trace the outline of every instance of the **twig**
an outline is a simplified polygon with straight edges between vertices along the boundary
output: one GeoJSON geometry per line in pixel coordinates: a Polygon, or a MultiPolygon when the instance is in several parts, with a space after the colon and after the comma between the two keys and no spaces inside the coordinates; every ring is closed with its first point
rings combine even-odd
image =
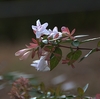
{"type": "MultiPolygon", "coordinates": [[[[76,47],[71,47],[62,45],[58,45],[59,47],[68,48],[76,49],[79,50],[77,49],[84,50],[92,50],[92,48],[82,48],[78,47],[74,48],[76,47]]],[[[100,49],[96,48],[96,51],[100,51],[100,49]]]]}

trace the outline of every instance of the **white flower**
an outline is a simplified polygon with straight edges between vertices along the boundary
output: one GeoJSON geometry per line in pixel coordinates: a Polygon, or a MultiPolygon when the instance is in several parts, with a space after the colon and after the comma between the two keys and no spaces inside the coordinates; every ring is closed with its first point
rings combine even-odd
{"type": "Polygon", "coordinates": [[[58,28],[56,27],[54,27],[53,30],[49,30],[50,32],[50,36],[49,34],[48,38],[52,37],[50,38],[56,39],[60,39],[58,38],[62,37],[62,33],[58,31],[58,28]]]}
{"type": "Polygon", "coordinates": [[[47,60],[45,60],[46,56],[41,56],[40,60],[38,60],[32,61],[34,62],[30,65],[36,68],[37,70],[42,71],[50,71],[50,67],[49,69],[47,60]]]}
{"type": "Polygon", "coordinates": [[[48,25],[48,23],[45,23],[41,25],[40,20],[37,20],[36,22],[36,26],[32,25],[32,29],[33,29],[36,35],[36,38],[40,38],[43,34],[45,35],[49,35],[51,33],[46,29],[48,25]]]}

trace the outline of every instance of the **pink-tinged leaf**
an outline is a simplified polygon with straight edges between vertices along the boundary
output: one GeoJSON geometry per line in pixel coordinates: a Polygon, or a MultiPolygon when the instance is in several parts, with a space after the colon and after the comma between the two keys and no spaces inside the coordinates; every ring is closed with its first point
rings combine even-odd
{"type": "Polygon", "coordinates": [[[75,29],[73,29],[71,33],[72,36],[75,32],[75,29]]]}
{"type": "Polygon", "coordinates": [[[32,56],[30,57],[34,58],[36,51],[33,50],[32,52],[32,56]]]}
{"type": "Polygon", "coordinates": [[[70,34],[70,31],[68,27],[66,28],[67,34],[70,34]]]}
{"type": "Polygon", "coordinates": [[[38,45],[33,43],[30,43],[30,47],[34,48],[38,47],[38,45]]]}
{"type": "Polygon", "coordinates": [[[52,46],[45,46],[44,49],[46,51],[51,52],[49,51],[54,51],[56,49],[52,46]]]}
{"type": "Polygon", "coordinates": [[[66,64],[70,61],[69,60],[63,59],[62,62],[62,64],[66,64]]]}
{"type": "Polygon", "coordinates": [[[50,52],[52,50],[50,49],[49,49],[46,45],[44,48],[45,51],[50,52]]]}
{"type": "Polygon", "coordinates": [[[42,55],[42,51],[41,47],[39,47],[37,53],[38,57],[40,58],[42,55]]]}
{"type": "Polygon", "coordinates": [[[71,64],[71,67],[74,68],[75,68],[74,64],[71,64]]]}
{"type": "Polygon", "coordinates": [[[35,44],[38,44],[37,39],[36,41],[33,37],[32,40],[35,44]]]}

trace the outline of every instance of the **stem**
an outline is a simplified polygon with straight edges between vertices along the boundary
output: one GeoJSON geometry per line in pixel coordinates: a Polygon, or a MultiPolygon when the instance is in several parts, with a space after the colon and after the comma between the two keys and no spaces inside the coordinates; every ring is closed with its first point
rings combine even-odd
{"type": "MultiPolygon", "coordinates": [[[[62,45],[58,45],[59,47],[68,48],[76,49],[85,50],[92,50],[92,48],[82,48],[78,47],[74,48],[76,47],[71,47],[62,45]]],[[[100,52],[100,49],[96,48],[98,52],[99,50],[100,52]]]]}

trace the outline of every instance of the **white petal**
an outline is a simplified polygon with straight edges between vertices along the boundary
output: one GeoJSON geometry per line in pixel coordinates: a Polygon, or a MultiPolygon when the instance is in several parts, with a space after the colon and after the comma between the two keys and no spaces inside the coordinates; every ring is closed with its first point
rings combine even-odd
{"type": "Polygon", "coordinates": [[[51,68],[47,67],[42,71],[50,71],[50,69],[51,68]]]}
{"type": "Polygon", "coordinates": [[[31,64],[31,66],[36,67],[37,67],[37,64],[31,64]]]}
{"type": "Polygon", "coordinates": [[[62,34],[63,33],[59,32],[59,38],[63,37],[62,36],[62,34]]]}
{"type": "Polygon", "coordinates": [[[56,27],[54,27],[53,32],[58,32],[58,28],[56,27]]]}
{"type": "Polygon", "coordinates": [[[45,23],[41,25],[43,26],[42,27],[45,29],[47,28],[48,24],[49,23],[45,23]]]}
{"type": "Polygon", "coordinates": [[[32,62],[34,63],[39,63],[40,60],[36,60],[34,61],[32,62]]]}
{"type": "Polygon", "coordinates": [[[49,71],[51,69],[48,67],[48,63],[45,59],[48,54],[48,52],[45,52],[44,55],[46,56],[42,56],[41,55],[40,60],[38,60],[32,61],[34,62],[30,65],[33,66],[38,70],[41,71],[49,71]]]}
{"type": "Polygon", "coordinates": [[[36,26],[40,26],[41,24],[39,18],[36,22],[36,26]]]}
{"type": "Polygon", "coordinates": [[[36,38],[40,38],[41,36],[41,32],[38,32],[37,30],[36,34],[36,38]]]}
{"type": "Polygon", "coordinates": [[[51,33],[46,29],[42,31],[44,33],[42,34],[48,35],[51,33]]]}
{"type": "Polygon", "coordinates": [[[38,68],[38,64],[40,61],[41,60],[37,60],[33,61],[34,62],[30,65],[37,68],[38,68]]]}
{"type": "Polygon", "coordinates": [[[37,26],[32,25],[32,29],[36,31],[37,30],[37,26]]]}
{"type": "Polygon", "coordinates": [[[45,68],[46,64],[45,60],[45,56],[41,56],[40,61],[38,65],[39,70],[43,70],[45,68]]]}

